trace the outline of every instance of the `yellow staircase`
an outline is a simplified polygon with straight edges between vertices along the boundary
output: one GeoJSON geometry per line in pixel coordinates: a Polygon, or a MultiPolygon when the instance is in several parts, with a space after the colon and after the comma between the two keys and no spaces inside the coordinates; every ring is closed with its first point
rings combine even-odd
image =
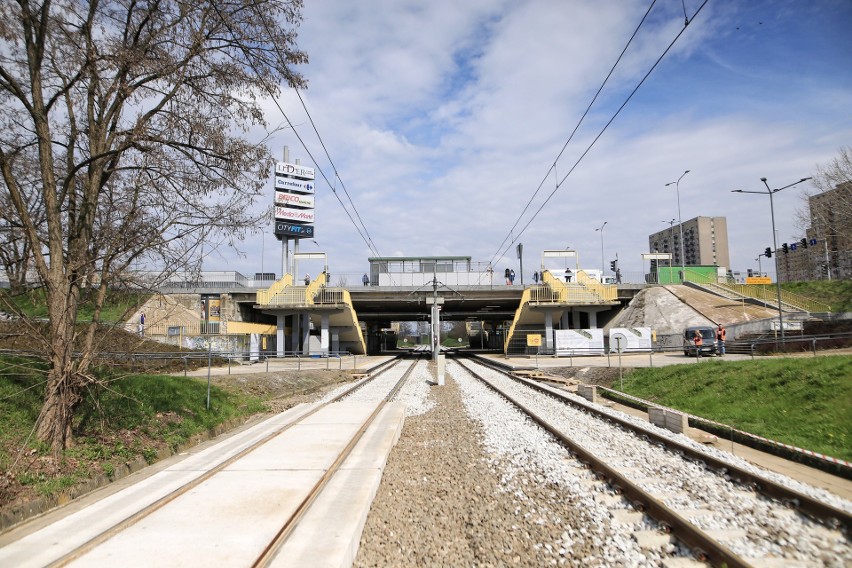
{"type": "Polygon", "coordinates": [[[321,325],[320,317],[326,312],[329,316],[329,325],[340,330],[339,338],[341,342],[356,346],[353,353],[358,354],[366,354],[366,343],[352,303],[349,291],[344,288],[327,286],[328,281],[327,274],[323,272],[307,286],[293,286],[293,276],[287,274],[268,288],[257,292],[257,305],[293,310],[308,310],[312,321],[317,328],[321,325]]]}
{"type": "MultiPolygon", "coordinates": [[[[548,271],[543,271],[541,275],[541,283],[524,290],[518,309],[504,341],[504,354],[508,354],[508,348],[518,328],[525,325],[538,325],[544,323],[544,311],[540,309],[533,309],[547,307],[565,310],[575,306],[592,305],[605,305],[617,303],[617,285],[603,284],[591,278],[583,270],[577,270],[576,275],[576,281],[568,283],[556,278],[548,271]]],[[[556,311],[554,319],[561,317],[561,311],[556,311]]]]}

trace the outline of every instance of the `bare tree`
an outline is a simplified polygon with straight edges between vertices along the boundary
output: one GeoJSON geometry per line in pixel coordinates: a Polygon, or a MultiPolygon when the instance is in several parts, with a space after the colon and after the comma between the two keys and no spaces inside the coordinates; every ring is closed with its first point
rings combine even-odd
{"type": "Polygon", "coordinates": [[[130,265],[168,267],[199,261],[198,249],[233,242],[261,222],[251,206],[263,196],[264,181],[273,160],[268,150],[243,139],[249,128],[266,125],[259,102],[262,97],[278,95],[280,84],[303,88],[304,80],[292,67],[307,62],[307,56],[296,48],[296,29],[300,21],[301,0],[20,0],[0,3],[0,163],[5,200],[12,205],[3,217],[16,224],[29,249],[32,264],[45,288],[49,318],[47,345],[50,369],[36,435],[57,451],[71,443],[71,422],[85,386],[91,381],[94,335],[107,289],[127,276],[130,265]],[[75,325],[83,288],[93,287],[94,321],[85,329],[75,325]],[[27,184],[25,161],[35,173],[36,184],[27,184]],[[34,214],[32,203],[41,203],[43,218],[34,214]]]}

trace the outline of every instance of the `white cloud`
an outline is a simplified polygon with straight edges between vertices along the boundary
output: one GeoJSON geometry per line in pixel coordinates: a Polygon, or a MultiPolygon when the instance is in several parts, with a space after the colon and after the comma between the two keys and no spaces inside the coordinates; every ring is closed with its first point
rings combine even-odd
{"type": "MultiPolygon", "coordinates": [[[[299,40],[312,62],[302,69],[310,84],[303,97],[360,216],[381,255],[468,255],[484,263],[506,250],[496,267],[517,266],[512,240],[525,242],[525,270],[531,274],[543,248],[576,247],[585,265],[600,267],[600,233],[594,230],[604,222],[605,265],[617,252],[624,270],[639,276],[648,236],[678,214],[674,188],[663,186],[690,168],[680,185],[682,217],[727,216],[733,269],[745,270],[771,241],[768,197],[731,194],[731,188],[761,190],[760,176],[777,188],[807,176],[852,140],[851,100],[852,75],[842,57],[852,45],[843,22],[852,23],[852,6],[829,1],[821,11],[792,2],[762,2],[745,6],[732,0],[711,3],[689,26],[674,48],[522,235],[517,234],[572,166],[683,25],[682,3],[656,7],[605,91],[510,238],[508,233],[548,170],[644,12],[645,7],[619,1],[589,3],[548,0],[525,2],[308,2],[299,40]]],[[[330,188],[318,179],[316,240],[328,253],[332,271],[358,282],[372,255],[330,188]]],[[[334,174],[296,96],[288,91],[279,100],[330,180],[334,174]]],[[[796,237],[792,214],[801,206],[798,187],[775,197],[779,243],[796,237]]],[[[267,141],[277,156],[286,144],[293,159],[311,160],[291,131],[283,129],[267,141]]],[[[249,258],[227,263],[248,275],[260,270],[260,244],[256,238],[249,258]]],[[[281,260],[268,234],[264,246],[266,271],[281,260]]],[[[271,103],[266,110],[271,124],[283,122],[280,112],[271,103]]],[[[353,217],[340,182],[332,182],[353,217]]],[[[688,12],[700,4],[686,1],[688,12]]]]}

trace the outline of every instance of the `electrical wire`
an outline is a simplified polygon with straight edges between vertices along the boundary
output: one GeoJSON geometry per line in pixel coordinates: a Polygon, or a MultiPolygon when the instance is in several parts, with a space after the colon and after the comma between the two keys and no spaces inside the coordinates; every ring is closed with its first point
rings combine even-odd
{"type": "MultiPolygon", "coordinates": [[[[631,36],[607,74],[605,78],[578,121],[576,125],[553,162],[553,163],[544,176],[533,194],[530,198],[507,235],[498,247],[498,252],[502,248],[506,241],[511,239],[513,231],[519,224],[553,171],[555,176],[558,162],[577,132],[596,101],[613,74],[615,70],[638,33],[656,3],[656,0],[652,0],[651,3],[631,36]]],[[[492,257],[492,263],[501,259],[492,257]]],[[[515,241],[511,240],[511,244],[515,241]]]]}
{"type": "MultiPolygon", "coordinates": [[[[586,148],[564,176],[558,180],[554,189],[519,232],[514,233],[515,237],[503,251],[498,250],[492,258],[492,263],[496,263],[505,256],[512,244],[522,235],[581,162],[629,102],[659,64],[665,57],[686,30],[691,20],[686,17],[685,24],[654,63],[609,120],[586,148]]],[[[710,0],[704,0],[691,17],[693,21],[710,0]]],[[[501,246],[507,242],[505,238],[501,246]]],[[[511,236],[514,231],[509,231],[511,236]]]]}
{"type": "MultiPolygon", "coordinates": [[[[355,221],[338,194],[335,188],[314,156],[290,119],[281,106],[271,88],[262,82],[263,88],[286,121],[289,127],[293,132],[307,154],[315,165],[317,170],[325,181],[340,204],[350,221],[353,225],[361,238],[372,252],[377,256],[382,256],[375,247],[362,220],[361,222],[364,230],[363,234],[361,229],[355,221]]],[[[287,70],[286,61],[282,54],[279,46],[275,43],[273,47],[279,63],[285,71],[287,70]]],[[[256,74],[261,75],[253,64],[252,59],[241,44],[237,44],[239,49],[243,51],[248,65],[256,74]]],[[[214,1],[211,4],[227,27],[232,34],[233,31],[225,18],[223,18],[221,12],[214,1]]],[[[325,146],[320,137],[321,143],[337,175],[337,172],[325,146]]],[[[265,29],[269,33],[271,32],[263,19],[265,29]]],[[[352,202],[352,204],[360,221],[361,219],[352,202]]],[[[319,134],[314,125],[315,132],[319,138],[319,134]]],[[[314,123],[312,117],[311,119],[312,126],[314,123]]],[[[300,94],[298,99],[302,100],[300,94]]]]}

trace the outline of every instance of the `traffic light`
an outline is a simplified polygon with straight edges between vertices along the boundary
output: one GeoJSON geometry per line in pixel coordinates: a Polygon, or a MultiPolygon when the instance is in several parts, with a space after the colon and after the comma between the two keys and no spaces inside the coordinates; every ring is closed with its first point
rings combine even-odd
{"type": "Polygon", "coordinates": [[[766,247],[764,254],[765,257],[767,258],[771,258],[772,256],[772,251],[771,247],[766,247]]]}
{"type": "Polygon", "coordinates": [[[801,244],[802,248],[807,248],[808,246],[808,242],[806,238],[802,238],[800,241],[800,246],[801,244]]]}
{"type": "Polygon", "coordinates": [[[786,255],[789,251],[789,248],[788,243],[783,243],[782,246],[782,250],[786,255]]]}
{"type": "Polygon", "coordinates": [[[617,260],[615,260],[610,262],[611,271],[614,272],[617,270],[617,260]]]}

